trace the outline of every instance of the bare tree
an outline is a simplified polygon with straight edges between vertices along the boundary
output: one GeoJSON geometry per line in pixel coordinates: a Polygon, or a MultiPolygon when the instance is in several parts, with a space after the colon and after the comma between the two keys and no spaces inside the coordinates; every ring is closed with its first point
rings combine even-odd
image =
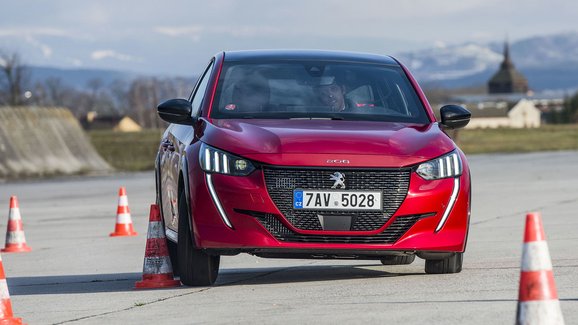
{"type": "Polygon", "coordinates": [[[89,111],[97,111],[101,116],[114,115],[128,115],[134,118],[142,127],[161,128],[167,124],[159,119],[156,112],[156,106],[162,101],[170,98],[181,97],[187,97],[195,80],[184,78],[166,78],[142,77],[131,80],[117,80],[111,83],[105,83],[102,79],[96,78],[89,80],[84,87],[72,86],[67,85],[65,80],[53,77],[37,81],[30,90],[34,92],[34,96],[28,99],[23,95],[29,85],[29,72],[18,53],[0,52],[0,105],[4,104],[15,106],[30,103],[41,106],[56,106],[67,107],[79,119],[84,118],[89,111]]]}
{"type": "Polygon", "coordinates": [[[145,127],[157,127],[158,122],[156,120],[156,113],[154,109],[158,103],[159,97],[157,93],[159,90],[159,81],[155,78],[141,78],[136,79],[132,82],[128,93],[128,97],[131,109],[131,113],[136,119],[139,124],[145,127]]]}
{"type": "Polygon", "coordinates": [[[23,104],[23,90],[29,80],[29,72],[26,66],[22,63],[20,55],[15,52],[10,52],[0,51],[0,87],[5,98],[3,101],[10,106],[18,106],[23,104]]]}
{"type": "Polygon", "coordinates": [[[114,109],[118,114],[122,115],[126,115],[129,110],[129,105],[130,107],[128,95],[129,89],[129,84],[124,80],[115,80],[110,84],[108,88],[108,92],[113,100],[114,109]]]}
{"type": "Polygon", "coordinates": [[[66,94],[68,90],[67,88],[63,83],[61,79],[53,77],[45,79],[45,85],[47,97],[49,98],[51,106],[61,106],[65,104],[66,94]]]}

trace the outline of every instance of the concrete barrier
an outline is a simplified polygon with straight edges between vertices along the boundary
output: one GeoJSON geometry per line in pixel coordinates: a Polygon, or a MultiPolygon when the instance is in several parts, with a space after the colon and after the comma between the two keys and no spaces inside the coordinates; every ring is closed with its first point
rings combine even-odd
{"type": "Polygon", "coordinates": [[[68,109],[62,108],[28,107],[0,107],[0,179],[11,179],[19,177],[29,177],[111,171],[111,167],[100,157],[92,145],[76,119],[68,109]]]}

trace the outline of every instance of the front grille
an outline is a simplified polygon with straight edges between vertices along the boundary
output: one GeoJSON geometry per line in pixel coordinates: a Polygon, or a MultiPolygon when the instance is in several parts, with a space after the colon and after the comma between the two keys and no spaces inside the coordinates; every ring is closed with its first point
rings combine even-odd
{"type": "Polygon", "coordinates": [[[344,170],[276,168],[264,167],[263,171],[268,192],[273,201],[284,216],[294,227],[304,230],[323,230],[317,214],[321,212],[325,216],[352,216],[350,231],[369,231],[376,230],[382,227],[397,210],[405,198],[409,189],[410,169],[375,170],[344,170]],[[383,206],[383,211],[324,211],[293,209],[293,189],[300,189],[312,190],[321,189],[331,189],[334,183],[329,176],[336,172],[345,174],[347,190],[382,190],[383,206]]]}
{"type": "Polygon", "coordinates": [[[288,242],[321,243],[336,243],[379,244],[393,244],[411,228],[419,219],[435,215],[435,213],[417,215],[397,216],[389,226],[382,232],[375,235],[367,236],[341,236],[307,235],[295,233],[284,225],[276,215],[267,213],[262,213],[254,211],[237,211],[254,217],[276,238],[281,241],[288,242]]]}

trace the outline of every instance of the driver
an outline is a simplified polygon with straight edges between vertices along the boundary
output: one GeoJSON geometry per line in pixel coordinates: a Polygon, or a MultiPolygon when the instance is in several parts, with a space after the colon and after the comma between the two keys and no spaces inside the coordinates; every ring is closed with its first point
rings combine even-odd
{"type": "Polygon", "coordinates": [[[346,110],[345,89],[343,85],[339,84],[334,76],[325,76],[320,79],[320,85],[316,87],[316,91],[318,98],[322,105],[329,107],[332,112],[341,112],[346,110]]]}

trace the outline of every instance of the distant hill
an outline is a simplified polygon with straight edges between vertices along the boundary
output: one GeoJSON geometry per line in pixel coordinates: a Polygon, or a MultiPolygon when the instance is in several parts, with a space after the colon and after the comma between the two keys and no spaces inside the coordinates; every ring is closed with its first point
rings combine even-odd
{"type": "MultiPolygon", "coordinates": [[[[503,58],[503,42],[496,42],[485,44],[481,44],[471,43],[445,46],[441,45],[437,47],[413,52],[400,53],[396,57],[409,68],[420,82],[447,88],[462,88],[485,84],[488,80],[498,69],[499,65],[503,58]]],[[[531,89],[536,90],[571,89],[578,89],[578,32],[534,37],[510,43],[510,53],[516,68],[528,78],[531,89]]]]}
{"type": "Polygon", "coordinates": [[[98,79],[102,81],[104,85],[108,85],[117,80],[125,81],[129,82],[140,75],[130,72],[109,70],[89,69],[65,69],[48,67],[28,66],[31,76],[31,81],[34,85],[35,82],[41,82],[49,78],[59,78],[64,85],[78,89],[84,89],[88,88],[88,83],[94,79],[98,79]]]}

